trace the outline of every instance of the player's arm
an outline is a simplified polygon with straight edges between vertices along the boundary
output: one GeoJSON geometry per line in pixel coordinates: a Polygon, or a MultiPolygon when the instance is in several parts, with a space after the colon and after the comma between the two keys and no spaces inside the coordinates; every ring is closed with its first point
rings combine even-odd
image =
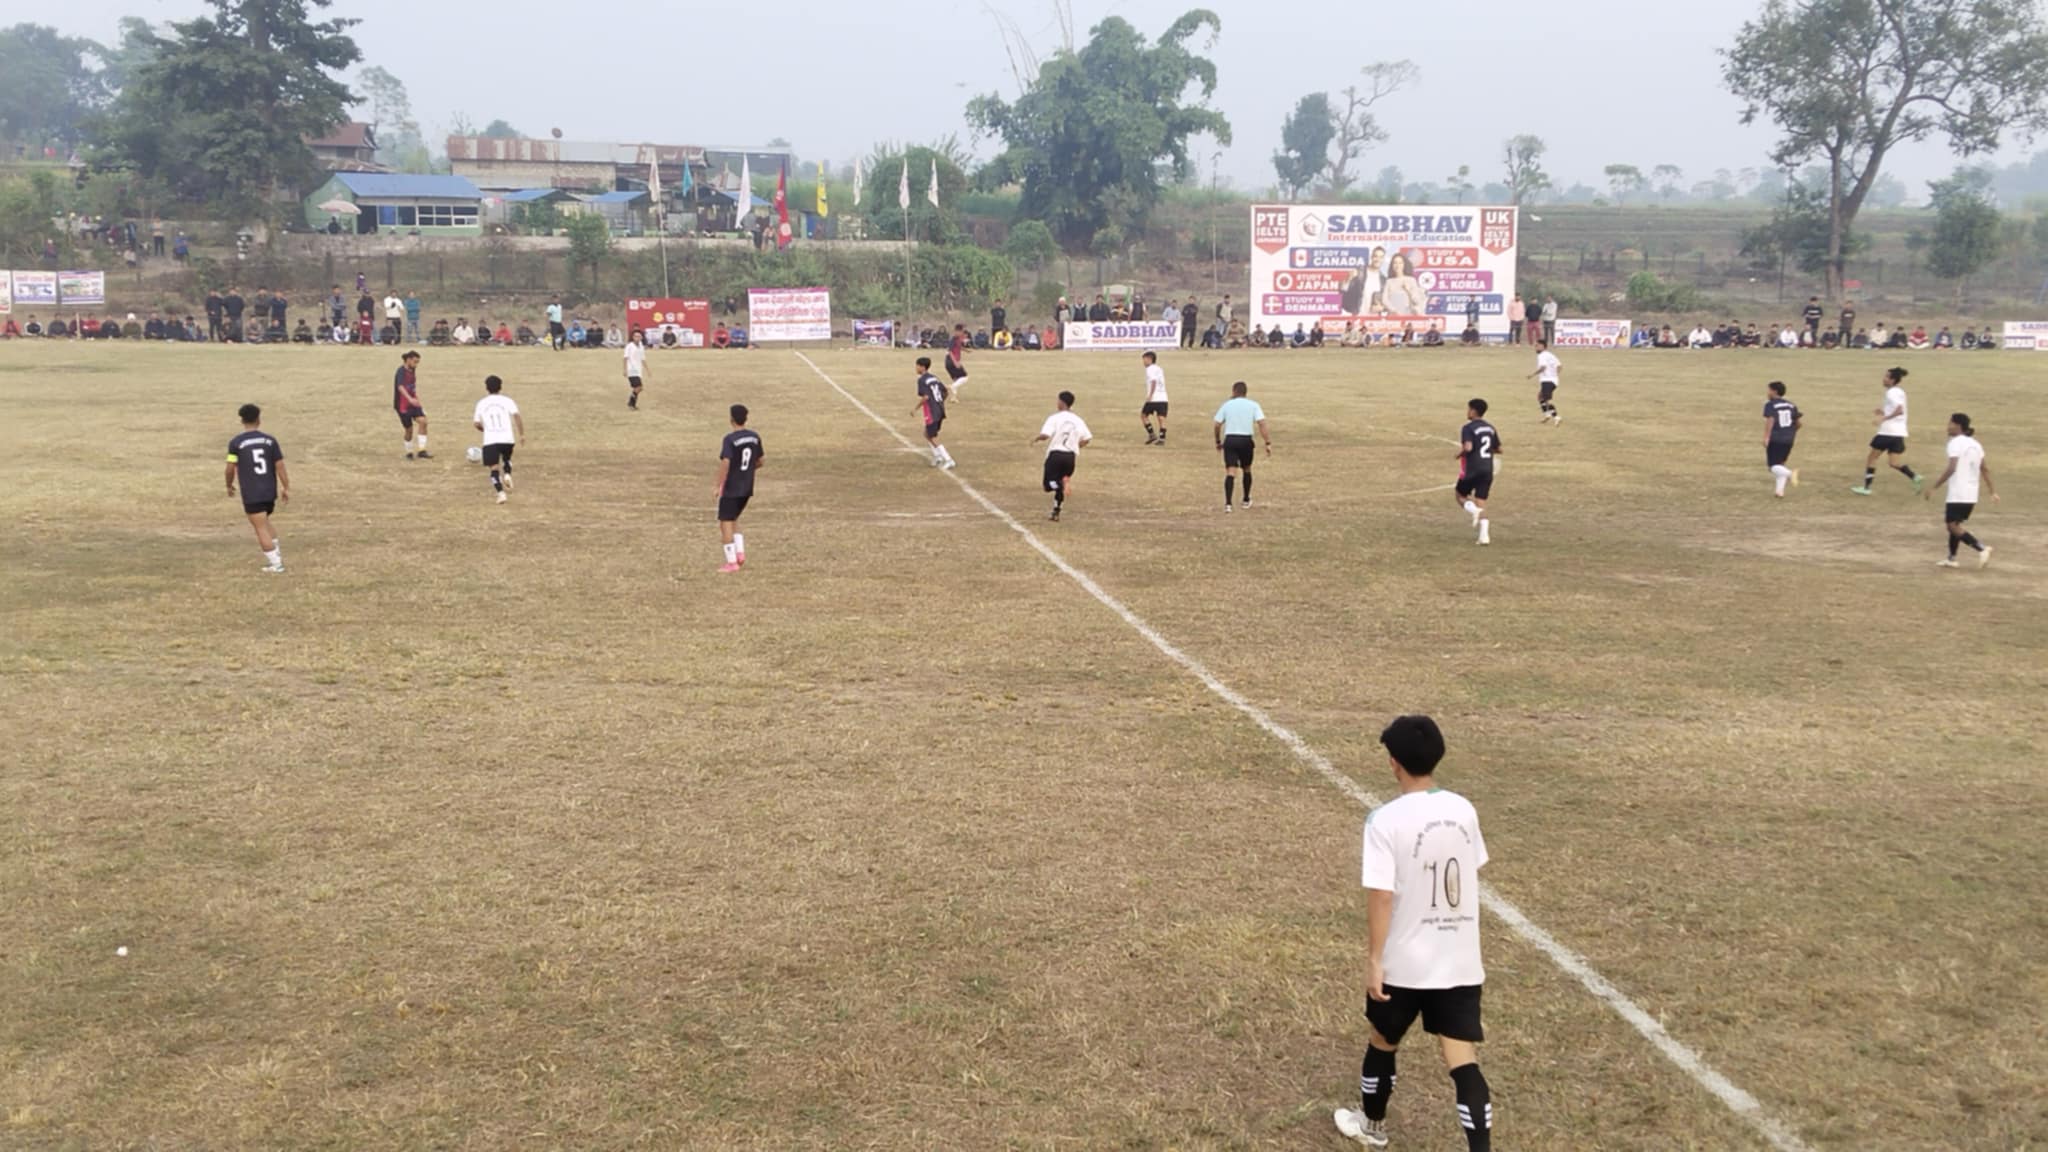
{"type": "Polygon", "coordinates": [[[1384,1002],[1389,998],[1384,989],[1382,958],[1390,933],[1395,893],[1387,890],[1367,889],[1369,933],[1369,976],[1367,993],[1370,999],[1384,1002]]]}
{"type": "Polygon", "coordinates": [[[714,487],[714,496],[722,496],[723,488],[730,470],[730,457],[721,455],[717,477],[714,487]]]}
{"type": "Polygon", "coordinates": [[[1775,428],[1775,420],[1767,413],[1765,417],[1766,425],[1766,432],[1764,442],[1767,446],[1770,442],[1775,428]]]}
{"type": "Polygon", "coordinates": [[[279,501],[289,501],[289,479],[285,462],[280,457],[274,464],[278,485],[279,501]]]}
{"type": "Polygon", "coordinates": [[[1988,465],[1988,461],[1980,461],[1980,478],[1987,494],[1988,494],[1993,502],[2001,502],[1992,480],[1991,471],[1988,465]]]}
{"type": "Polygon", "coordinates": [[[1224,424],[1221,419],[1217,419],[1214,423],[1215,446],[1220,451],[1223,447],[1223,432],[1224,424]]]}
{"type": "Polygon", "coordinates": [[[1266,420],[1262,418],[1256,422],[1256,427],[1263,441],[1266,451],[1269,457],[1273,448],[1266,420]]]}
{"type": "Polygon", "coordinates": [[[1460,446],[1460,451],[1457,455],[1456,458],[1462,461],[1470,457],[1474,450],[1474,445],[1469,439],[1461,441],[1460,446]]]}
{"type": "Polygon", "coordinates": [[[1956,457],[1948,457],[1946,468],[1922,492],[1923,500],[1930,500],[1934,490],[1946,484],[1956,470],[1957,462],[1956,457]]]}
{"type": "Polygon", "coordinates": [[[237,479],[237,458],[235,454],[230,453],[227,457],[225,468],[225,483],[227,494],[234,495],[237,479]]]}
{"type": "Polygon", "coordinates": [[[526,441],[526,435],[524,431],[523,420],[523,416],[519,413],[515,411],[513,415],[513,421],[516,435],[519,443],[523,445],[526,441]]]}

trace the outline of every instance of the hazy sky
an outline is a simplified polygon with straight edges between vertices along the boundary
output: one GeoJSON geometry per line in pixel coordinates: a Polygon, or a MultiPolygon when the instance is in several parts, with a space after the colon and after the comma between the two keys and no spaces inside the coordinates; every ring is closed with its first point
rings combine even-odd
{"type": "MultiPolygon", "coordinates": [[[[757,144],[785,136],[805,159],[843,163],[881,138],[919,142],[966,131],[961,111],[970,95],[993,90],[1014,98],[1015,84],[991,15],[979,0],[950,4],[917,0],[749,5],[628,6],[604,5],[579,22],[576,7],[519,0],[480,8],[386,0],[337,0],[333,12],[362,20],[354,32],[369,64],[381,64],[405,81],[426,135],[437,142],[457,111],[481,125],[498,116],[536,137],[558,126],[567,138],[684,144],[757,144]]],[[[1407,58],[1420,65],[1422,83],[1383,105],[1392,139],[1364,158],[1366,175],[1394,163],[1411,179],[1440,180],[1467,163],[1477,184],[1500,179],[1500,141],[1522,131],[1545,137],[1554,179],[1603,186],[1608,163],[1678,164],[1691,184],[1719,168],[1762,167],[1771,138],[1767,128],[1739,126],[1737,105],[1720,87],[1717,51],[1758,5],[1748,0],[1671,7],[1637,0],[1482,0],[1421,4],[1319,4],[1210,0],[1224,27],[1212,53],[1221,81],[1213,101],[1231,120],[1236,138],[1219,161],[1223,180],[1249,190],[1269,186],[1281,122],[1302,93],[1342,88],[1368,61],[1407,58]]],[[[201,12],[199,0],[72,0],[16,15],[106,40],[123,14],[164,22],[201,12]]],[[[1113,8],[1153,37],[1191,5],[1183,0],[1072,0],[1078,37],[1113,8]]],[[[1889,168],[1920,202],[1926,180],[1948,173],[1954,162],[1939,144],[1904,151],[1889,168]]],[[[1051,0],[991,0],[1048,54],[1058,41],[1051,0]]],[[[2031,151],[2013,142],[1998,159],[2007,163],[2031,151]]]]}

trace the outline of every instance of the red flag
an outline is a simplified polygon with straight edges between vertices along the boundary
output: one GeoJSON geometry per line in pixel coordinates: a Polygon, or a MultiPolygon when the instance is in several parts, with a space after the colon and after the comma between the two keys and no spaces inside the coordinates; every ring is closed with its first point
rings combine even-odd
{"type": "Polygon", "coordinates": [[[777,236],[777,245],[779,249],[786,249],[793,243],[793,235],[790,223],[786,194],[787,164],[786,159],[779,174],[774,201],[778,219],[777,236]]]}

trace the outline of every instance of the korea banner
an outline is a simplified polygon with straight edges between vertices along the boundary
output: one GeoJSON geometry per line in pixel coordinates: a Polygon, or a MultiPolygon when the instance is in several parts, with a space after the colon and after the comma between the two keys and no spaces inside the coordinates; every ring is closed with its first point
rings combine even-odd
{"type": "Polygon", "coordinates": [[[703,348],[708,346],[711,332],[709,299],[651,298],[630,298],[625,301],[628,329],[642,331],[644,343],[651,348],[703,348]]]}
{"type": "Polygon", "coordinates": [[[60,271],[57,275],[60,301],[63,307],[75,307],[104,305],[106,301],[105,286],[105,273],[101,271],[60,271]]]}
{"type": "Polygon", "coordinates": [[[852,321],[852,334],[856,346],[886,348],[894,345],[894,320],[861,320],[857,319],[852,321]]]}
{"type": "Polygon", "coordinates": [[[1357,329],[1363,321],[1412,321],[1418,332],[1434,326],[1452,340],[1463,330],[1469,307],[1476,302],[1481,338],[1504,342],[1509,332],[1508,307],[1515,294],[1518,211],[1516,207],[1254,205],[1251,209],[1251,321],[1258,326],[1320,325],[1327,336],[1342,336],[1348,322],[1357,329]]]}
{"type": "Polygon", "coordinates": [[[1100,350],[1121,351],[1170,350],[1178,347],[1180,340],[1180,324],[1178,319],[1155,321],[1070,322],[1066,325],[1062,346],[1070,350],[1100,350]]]}
{"type": "Polygon", "coordinates": [[[2019,321],[2003,323],[2001,347],[2008,350],[2048,351],[2048,321],[2019,321]]]}
{"type": "Polygon", "coordinates": [[[764,341],[828,341],[832,338],[830,292],[827,288],[801,288],[797,289],[749,289],[749,340],[757,344],[764,341]]]}
{"type": "Polygon", "coordinates": [[[1561,348],[1628,348],[1632,334],[1632,322],[1627,320],[1571,319],[1560,318],[1556,321],[1554,347],[1561,348]]]}

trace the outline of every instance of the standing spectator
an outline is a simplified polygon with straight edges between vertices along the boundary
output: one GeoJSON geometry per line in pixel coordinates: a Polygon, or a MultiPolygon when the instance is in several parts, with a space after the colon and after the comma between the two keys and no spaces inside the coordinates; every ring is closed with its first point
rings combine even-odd
{"type": "Polygon", "coordinates": [[[1192,349],[1195,345],[1197,337],[1196,328],[1199,313],[1196,301],[1192,297],[1182,305],[1180,317],[1182,325],[1181,338],[1182,347],[1192,349]]]}
{"type": "Polygon", "coordinates": [[[420,324],[422,305],[416,291],[409,291],[404,300],[404,309],[406,325],[405,341],[416,344],[420,342],[420,324]]]}
{"type": "Polygon", "coordinates": [[[1465,313],[1467,334],[1466,343],[1476,343],[1477,332],[1480,321],[1481,307],[1477,294],[1468,297],[1465,313]]]}
{"type": "Polygon", "coordinates": [[[563,323],[563,311],[558,297],[551,297],[546,309],[550,345],[553,350],[560,351],[565,347],[566,333],[563,323]]]}
{"type": "Polygon", "coordinates": [[[1543,328],[1543,345],[1549,346],[1554,344],[1555,334],[1555,328],[1558,312],[1557,303],[1554,296],[1546,295],[1541,312],[1541,317],[1543,328]]]}
{"type": "Polygon", "coordinates": [[[287,318],[287,298],[284,292],[280,291],[271,295],[269,307],[269,319],[272,339],[281,341],[285,338],[287,318]]]}
{"type": "Polygon", "coordinates": [[[1055,328],[1063,333],[1065,327],[1073,318],[1073,310],[1066,297],[1062,295],[1056,304],[1053,315],[1053,323],[1055,328]]]}
{"type": "Polygon", "coordinates": [[[1847,347],[1851,346],[1854,330],[1854,324],[1856,317],[1856,311],[1852,301],[1845,297],[1839,316],[1839,330],[1842,347],[1847,347]]]}
{"type": "Polygon", "coordinates": [[[1811,296],[1802,313],[1808,335],[1817,343],[1820,326],[1824,317],[1824,310],[1817,296],[1811,296]]]}
{"type": "Polygon", "coordinates": [[[358,294],[367,295],[367,281],[366,276],[363,272],[359,271],[356,276],[356,282],[355,289],[358,294]]]}
{"type": "Polygon", "coordinates": [[[1088,311],[1088,321],[1098,323],[1110,320],[1112,312],[1106,301],[1105,296],[1099,293],[1088,311]]]}
{"type": "Polygon", "coordinates": [[[255,320],[267,323],[269,315],[271,294],[266,286],[259,285],[254,295],[250,301],[255,320]]]}
{"type": "Polygon", "coordinates": [[[990,335],[1000,332],[1007,332],[1007,312],[1002,298],[996,298],[990,312],[991,320],[990,335]]]}
{"type": "Polygon", "coordinates": [[[246,308],[246,303],[237,286],[231,285],[222,300],[223,318],[222,325],[226,339],[231,342],[241,342],[243,338],[243,315],[246,308]]]}
{"type": "Polygon", "coordinates": [[[328,307],[330,314],[330,328],[341,328],[344,324],[347,306],[339,284],[331,285],[331,291],[328,303],[328,307]]]}
{"type": "Polygon", "coordinates": [[[1142,294],[1134,292],[1131,297],[1130,312],[1130,318],[1136,322],[1143,322],[1146,318],[1146,302],[1142,294]]]}
{"type": "Polygon", "coordinates": [[[1225,295],[1222,300],[1218,303],[1215,314],[1218,325],[1227,329],[1234,314],[1230,295],[1225,295]]]}
{"type": "Polygon", "coordinates": [[[1539,343],[1542,335],[1542,305],[1532,298],[1526,304],[1524,310],[1524,335],[1529,343],[1539,343]]]}
{"type": "Polygon", "coordinates": [[[189,241],[181,229],[176,233],[173,245],[173,257],[176,262],[182,263],[186,261],[189,255],[189,241]]]}
{"type": "Polygon", "coordinates": [[[209,343],[220,340],[223,310],[223,298],[218,289],[209,289],[204,299],[204,311],[207,321],[207,339],[209,343]]]}
{"type": "Polygon", "coordinates": [[[374,327],[374,318],[377,308],[375,299],[366,291],[359,288],[360,295],[356,302],[355,312],[358,331],[367,336],[374,327]]]}
{"type": "Polygon", "coordinates": [[[405,310],[404,300],[396,293],[395,289],[387,290],[387,295],[383,302],[384,313],[388,335],[386,343],[398,343],[403,337],[405,310]]]}
{"type": "Polygon", "coordinates": [[[164,226],[160,218],[152,220],[151,233],[151,250],[153,258],[162,259],[166,253],[166,242],[164,226]]]}
{"type": "Polygon", "coordinates": [[[1511,346],[1521,345],[1525,324],[1525,304],[1518,291],[1514,296],[1508,312],[1510,324],[1509,342],[1511,346]]]}

